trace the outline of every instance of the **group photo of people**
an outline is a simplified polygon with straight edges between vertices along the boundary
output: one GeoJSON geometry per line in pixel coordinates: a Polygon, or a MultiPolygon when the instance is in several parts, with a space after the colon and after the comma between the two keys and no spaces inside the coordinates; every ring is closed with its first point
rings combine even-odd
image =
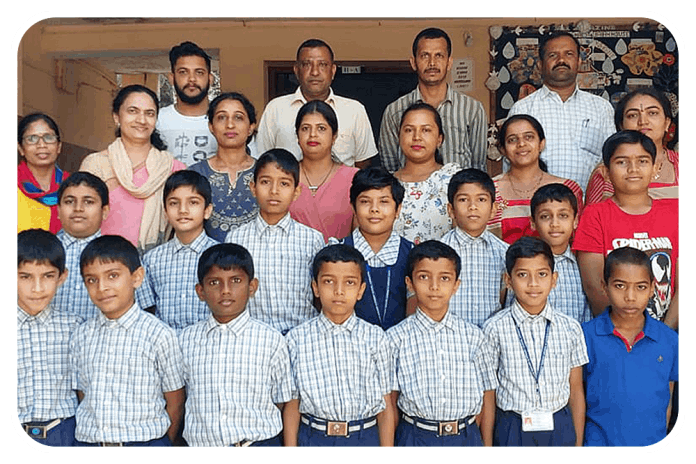
{"type": "MultiPolygon", "coordinates": [[[[539,41],[517,40],[538,73],[539,87],[522,87],[506,113],[458,89],[454,44],[467,39],[433,21],[402,44],[415,84],[375,115],[369,102],[337,94],[332,85],[339,71],[338,48],[310,30],[289,59],[296,90],[272,97],[260,108],[252,88],[231,88],[215,77],[212,56],[194,40],[176,40],[167,51],[173,102],[165,105],[156,86],[125,82],[118,86],[104,115],[113,131],[107,144],[76,159],[62,155],[74,126],[50,111],[28,111],[18,117],[17,413],[24,437],[46,446],[133,446],[218,447],[343,446],[642,447],[662,442],[676,425],[679,406],[679,207],[678,98],[657,68],[672,66],[666,58],[618,93],[596,92],[584,86],[588,46],[578,28],[541,29],[539,41]]],[[[486,84],[492,92],[508,82],[497,69],[486,84]]],[[[649,49],[645,40],[626,41],[630,52],[649,49]]],[[[507,31],[490,28],[494,40],[507,31]]]]}

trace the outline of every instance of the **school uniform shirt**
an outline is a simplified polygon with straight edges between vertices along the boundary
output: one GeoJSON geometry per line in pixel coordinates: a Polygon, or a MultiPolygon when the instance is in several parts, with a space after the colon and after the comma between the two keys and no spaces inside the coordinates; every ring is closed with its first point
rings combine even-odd
{"type": "Polygon", "coordinates": [[[72,388],[85,394],[77,409],[75,438],[79,441],[91,443],[100,442],[142,442],[163,437],[170,426],[170,420],[165,408],[164,392],[175,391],[184,387],[182,357],[175,331],[151,314],[144,311],[136,302],[124,315],[112,321],[100,313],[80,326],[70,339],[70,362],[72,374],[72,388]]]}
{"type": "Polygon", "coordinates": [[[555,263],[555,270],[558,274],[556,286],[552,289],[548,297],[549,303],[558,311],[569,316],[582,324],[582,323],[592,319],[592,313],[586,296],[582,286],[582,282],[576,256],[568,246],[562,254],[558,255],[554,255],[555,263]]]}
{"type": "Polygon", "coordinates": [[[85,238],[77,238],[70,235],[65,230],[61,229],[56,235],[64,247],[66,258],[65,264],[68,271],[68,275],[65,282],[58,288],[52,302],[52,306],[60,311],[66,311],[77,315],[86,320],[95,316],[99,313],[99,309],[94,304],[90,298],[88,292],[81,275],[80,264],[80,257],[82,252],[89,243],[102,235],[100,229],[94,234],[85,238]]]}
{"type": "Polygon", "coordinates": [[[252,317],[262,321],[284,334],[290,329],[317,315],[317,310],[312,306],[313,294],[311,287],[311,264],[317,252],[324,247],[324,239],[321,233],[294,220],[288,212],[276,225],[268,225],[260,214],[252,221],[229,232],[225,241],[242,245],[249,251],[253,259],[255,274],[259,281],[258,291],[249,300],[246,309],[252,317]]]}
{"type": "Polygon", "coordinates": [[[398,406],[407,415],[435,421],[456,420],[480,413],[483,402],[483,391],[496,389],[497,383],[492,354],[481,329],[448,311],[440,322],[434,321],[419,308],[414,314],[386,332],[394,347],[394,356],[399,395],[398,406]]]}
{"type": "Polygon", "coordinates": [[[483,330],[492,349],[499,383],[496,393],[496,405],[504,411],[512,411],[519,413],[529,410],[538,409],[555,413],[567,405],[570,395],[569,375],[572,368],[582,366],[588,362],[587,350],[580,323],[556,310],[548,303],[541,313],[535,316],[527,313],[516,300],[513,304],[493,316],[484,323],[483,330]],[[517,325],[527,347],[531,363],[537,371],[547,325],[548,325],[548,340],[542,368],[539,378],[539,393],[537,393],[537,385],[530,371],[526,356],[516,330],[517,325]]]}
{"type": "Polygon", "coordinates": [[[74,416],[78,398],[72,388],[69,364],[69,342],[71,334],[83,320],[79,316],[56,309],[50,305],[35,316],[31,316],[18,306],[17,311],[17,409],[20,423],[51,420],[59,418],[66,418],[74,416]]]}
{"type": "Polygon", "coordinates": [[[198,262],[202,253],[210,247],[219,243],[204,232],[202,233],[188,245],[182,243],[176,235],[169,241],[145,253],[142,260],[145,271],[145,277],[143,283],[136,291],[136,297],[141,308],[156,306],[155,315],[164,322],[178,332],[188,326],[205,319],[209,316],[210,312],[205,302],[200,300],[195,291],[195,286],[198,282],[197,273],[198,262]]]}
{"type": "Polygon", "coordinates": [[[461,284],[449,302],[449,310],[466,321],[481,327],[484,321],[502,306],[500,300],[501,291],[505,286],[503,279],[505,271],[505,255],[509,245],[486,229],[479,237],[473,237],[456,226],[444,235],[440,241],[452,247],[460,255],[462,267],[460,276],[461,284]]]}
{"type": "Polygon", "coordinates": [[[250,317],[248,312],[244,310],[238,317],[226,324],[219,323],[212,315],[205,320],[188,327],[180,333],[179,338],[183,354],[184,374],[187,390],[185,425],[183,436],[190,446],[229,446],[244,440],[260,441],[274,437],[282,431],[281,411],[275,405],[292,400],[293,383],[286,341],[280,333],[269,326],[250,317]]]}
{"type": "Polygon", "coordinates": [[[386,408],[384,397],[396,388],[391,344],[383,330],[379,327],[368,323],[353,314],[342,324],[335,324],[322,314],[293,329],[286,335],[295,387],[294,397],[300,400],[299,411],[321,419],[333,421],[352,421],[371,418],[386,408]]]}
{"type": "Polygon", "coordinates": [[[615,328],[610,316],[610,307],[602,315],[582,325],[588,350],[589,362],[583,369],[586,392],[587,409],[584,442],[585,446],[647,446],[662,440],[667,434],[666,411],[670,403],[669,382],[678,381],[678,334],[663,323],[648,316],[647,311],[643,330],[633,342],[626,341],[615,328]]]}

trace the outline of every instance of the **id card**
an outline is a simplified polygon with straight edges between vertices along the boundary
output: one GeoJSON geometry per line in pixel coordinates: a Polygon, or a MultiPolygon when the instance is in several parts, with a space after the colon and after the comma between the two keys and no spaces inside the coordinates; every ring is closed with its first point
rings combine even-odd
{"type": "Polygon", "coordinates": [[[554,430],[553,412],[534,410],[532,411],[526,411],[521,414],[522,422],[522,430],[525,432],[550,431],[554,430]]]}

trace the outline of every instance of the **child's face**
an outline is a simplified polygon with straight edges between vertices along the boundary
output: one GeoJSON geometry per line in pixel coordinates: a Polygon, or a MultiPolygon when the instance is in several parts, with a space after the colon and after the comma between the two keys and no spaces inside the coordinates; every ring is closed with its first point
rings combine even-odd
{"type": "Polygon", "coordinates": [[[250,279],[244,270],[238,267],[233,267],[226,269],[213,265],[205,276],[202,283],[196,284],[195,289],[200,300],[206,302],[216,320],[221,323],[229,323],[243,312],[249,299],[253,296],[258,288],[258,278],[250,279]]]}
{"type": "Polygon", "coordinates": [[[353,312],[356,302],[361,299],[366,287],[366,283],[362,281],[360,266],[354,262],[324,262],[321,266],[316,279],[312,281],[312,288],[315,296],[320,300],[323,312],[327,318],[337,324],[345,322],[353,312]]]}
{"type": "Polygon", "coordinates": [[[127,312],[134,303],[135,290],[141,285],[144,277],[144,269],[140,267],[131,273],[126,265],[117,261],[106,262],[98,259],[86,265],[82,271],[82,276],[90,298],[106,317],[110,319],[117,319],[127,312]]]}
{"type": "Polygon", "coordinates": [[[480,236],[486,229],[488,221],[492,218],[497,209],[497,204],[493,200],[488,192],[478,184],[474,183],[466,183],[459,186],[454,198],[454,204],[448,204],[448,213],[453,220],[460,229],[475,237],[480,236]]]}
{"type": "Polygon", "coordinates": [[[405,280],[408,290],[415,293],[420,308],[430,317],[436,320],[441,320],[448,308],[450,298],[455,294],[461,282],[456,273],[456,266],[450,259],[444,258],[435,259],[425,258],[417,262],[413,269],[412,276],[406,276],[405,280]]]}
{"type": "Polygon", "coordinates": [[[578,224],[578,219],[569,201],[567,200],[560,201],[550,200],[539,205],[535,211],[535,215],[532,219],[532,227],[538,231],[541,238],[550,245],[554,254],[559,255],[565,251],[569,243],[570,239],[578,224]]]}
{"type": "Polygon", "coordinates": [[[428,162],[434,157],[436,149],[443,143],[443,136],[439,131],[435,117],[429,110],[420,109],[408,112],[405,116],[401,125],[399,135],[400,146],[407,160],[415,163],[428,162]]]}
{"type": "Polygon", "coordinates": [[[34,316],[38,314],[48,306],[53,298],[59,286],[66,280],[68,272],[67,269],[61,274],[56,267],[47,262],[23,262],[18,267],[17,281],[18,283],[18,305],[29,315],[34,316]]]}
{"type": "Polygon", "coordinates": [[[77,238],[85,238],[91,236],[100,229],[102,221],[105,220],[109,213],[109,205],[102,206],[101,198],[96,190],[89,186],[84,184],[79,185],[67,187],[64,192],[58,207],[58,213],[63,229],[70,235],[77,238]]]}
{"type": "Polygon", "coordinates": [[[262,168],[258,174],[256,181],[250,182],[250,189],[255,197],[259,206],[262,216],[268,223],[270,219],[276,222],[286,215],[290,205],[299,195],[301,191],[299,185],[295,187],[295,182],[293,176],[283,170],[275,163],[269,163],[262,168]]]}
{"type": "Polygon", "coordinates": [[[212,213],[213,207],[212,203],[205,207],[205,199],[190,186],[181,186],[171,191],[166,199],[165,206],[165,212],[168,220],[177,234],[177,235],[188,234],[195,234],[196,236],[202,232],[204,225],[204,221],[209,218],[212,213]]]}
{"type": "Polygon", "coordinates": [[[610,302],[613,311],[625,317],[631,317],[640,316],[646,308],[650,299],[654,292],[654,282],[650,277],[648,270],[643,266],[632,264],[618,264],[613,267],[609,281],[604,283],[604,288],[610,302]]]}
{"type": "Polygon", "coordinates": [[[649,153],[639,144],[621,144],[615,151],[611,157],[608,169],[608,175],[610,180],[614,187],[615,192],[626,194],[647,193],[649,185],[655,174],[655,165],[649,153]]]}
{"type": "Polygon", "coordinates": [[[394,222],[398,216],[400,211],[400,204],[398,208],[392,194],[391,187],[387,186],[379,189],[370,189],[362,192],[357,196],[354,207],[355,215],[359,228],[364,235],[376,235],[391,234],[394,222]]]}
{"type": "Polygon", "coordinates": [[[530,258],[518,258],[512,270],[511,274],[505,274],[506,283],[513,291],[517,300],[526,311],[531,314],[538,314],[544,309],[549,293],[555,286],[558,275],[556,272],[552,272],[550,265],[544,255],[540,254],[530,258]]]}

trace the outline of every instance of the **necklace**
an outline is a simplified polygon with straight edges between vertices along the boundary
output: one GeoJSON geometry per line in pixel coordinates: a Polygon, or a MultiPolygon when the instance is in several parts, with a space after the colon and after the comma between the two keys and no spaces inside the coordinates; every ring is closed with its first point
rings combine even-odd
{"type": "Polygon", "coordinates": [[[530,196],[528,194],[535,192],[539,186],[544,176],[544,172],[542,171],[535,185],[530,189],[524,190],[520,190],[516,189],[513,182],[509,172],[506,173],[512,189],[515,194],[521,199],[525,199],[530,196]]]}
{"type": "Polygon", "coordinates": [[[302,166],[302,164],[300,165],[303,173],[307,181],[308,187],[312,195],[314,196],[319,188],[323,185],[330,175],[334,168],[335,163],[332,161],[331,167],[326,174],[321,182],[316,186],[312,184],[306,172],[302,166]]]}
{"type": "Polygon", "coordinates": [[[666,158],[666,152],[663,150],[662,152],[663,158],[660,162],[657,167],[656,174],[653,176],[653,180],[656,180],[660,178],[662,173],[662,169],[666,158]]]}

